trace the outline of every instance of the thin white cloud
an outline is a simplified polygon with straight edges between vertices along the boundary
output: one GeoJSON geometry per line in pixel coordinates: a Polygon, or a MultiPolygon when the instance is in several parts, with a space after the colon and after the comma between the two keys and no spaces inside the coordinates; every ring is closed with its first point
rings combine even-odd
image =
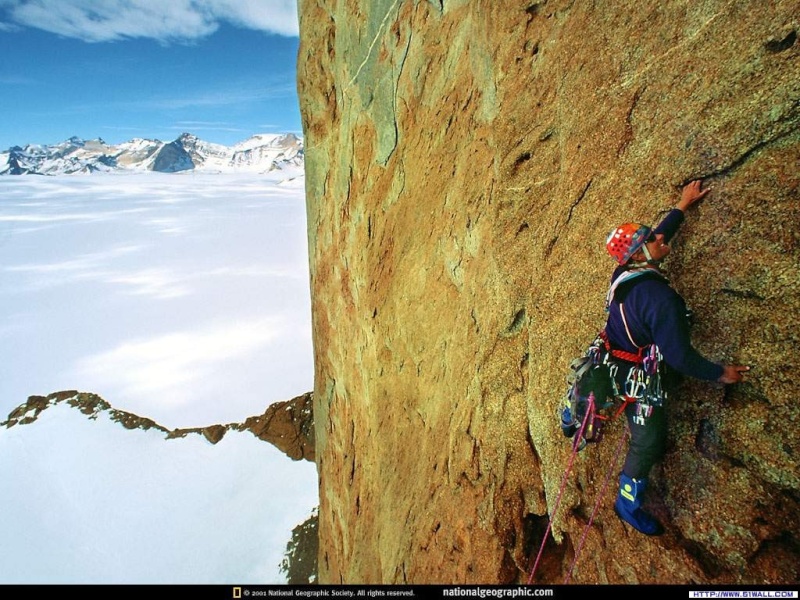
{"type": "MultiPolygon", "coordinates": [[[[38,81],[29,77],[17,76],[2,76],[0,79],[0,85],[33,85],[38,83],[38,81]]],[[[0,23],[0,31],[8,31],[10,28],[4,28],[2,23],[0,23]]]]}
{"type": "Polygon", "coordinates": [[[107,213],[96,212],[98,213],[78,213],[54,215],[50,214],[42,215],[34,215],[16,214],[0,215],[0,222],[19,223],[44,223],[67,222],[76,221],[83,222],[103,220],[107,220],[111,218],[107,213]]]}
{"type": "Polygon", "coordinates": [[[207,7],[213,14],[234,24],[247,28],[294,36],[298,35],[298,27],[297,4],[296,0],[204,0],[198,3],[207,7]]]}
{"type": "MultiPolygon", "coordinates": [[[[173,268],[165,267],[132,268],[128,266],[111,267],[115,260],[144,250],[145,246],[121,246],[102,253],[86,254],[72,259],[41,263],[29,263],[2,267],[0,271],[27,276],[27,283],[19,283],[14,286],[15,292],[44,289],[90,282],[98,282],[116,287],[121,293],[161,300],[167,300],[184,297],[193,293],[195,284],[206,282],[211,278],[247,278],[262,279],[266,278],[299,280],[304,278],[304,274],[293,271],[288,267],[252,266],[225,267],[198,269],[187,274],[173,268]]],[[[165,220],[158,232],[169,234],[180,234],[184,232],[183,227],[169,227],[170,220],[165,220]]]]}
{"type": "Polygon", "coordinates": [[[249,103],[257,103],[276,98],[288,98],[295,92],[293,80],[267,87],[259,87],[253,88],[239,87],[235,89],[218,89],[202,94],[191,94],[181,97],[153,98],[134,103],[129,103],[128,106],[162,110],[180,110],[193,107],[216,107],[237,105],[249,103]]]}
{"type": "MultiPolygon", "coordinates": [[[[242,128],[238,127],[215,125],[203,125],[197,124],[192,127],[201,127],[205,131],[217,131],[232,132],[243,133],[251,131],[242,128]]],[[[186,131],[187,125],[183,124],[176,125],[167,127],[167,129],[178,131],[186,131]]]]}
{"type": "MultiPolygon", "coordinates": [[[[104,413],[93,420],[62,403],[45,411],[34,424],[0,431],[0,471],[4,475],[0,506],[5,516],[0,544],[0,581],[4,585],[238,585],[244,582],[279,585],[287,582],[278,569],[293,527],[307,518],[318,501],[316,467],[308,461],[293,461],[248,432],[230,432],[214,446],[197,434],[167,441],[162,432],[153,429],[126,431],[104,413]]],[[[184,422],[163,424],[168,427],[185,426],[184,422]]]]}
{"type": "Polygon", "coordinates": [[[170,333],[151,338],[124,343],[109,351],[82,359],[75,366],[80,379],[86,378],[99,383],[100,387],[113,386],[122,390],[122,394],[148,398],[171,398],[178,402],[188,402],[187,391],[200,383],[218,367],[232,360],[240,359],[267,345],[281,334],[284,326],[279,318],[266,317],[250,321],[216,324],[201,330],[170,333]]]}
{"type": "Polygon", "coordinates": [[[230,127],[233,125],[229,122],[215,121],[179,121],[178,124],[179,126],[190,127],[230,127]]]}
{"type": "Polygon", "coordinates": [[[149,268],[122,274],[98,273],[99,277],[108,283],[125,285],[130,294],[144,296],[156,299],[170,299],[182,297],[192,293],[188,287],[175,281],[171,270],[162,268],[149,268]]]}
{"type": "Polygon", "coordinates": [[[96,270],[98,266],[116,258],[142,251],[144,246],[128,245],[112,247],[109,251],[81,255],[76,258],[48,263],[13,265],[4,267],[3,271],[51,275],[51,273],[62,273],[67,272],[72,273],[96,270]]]}
{"type": "MultiPolygon", "coordinates": [[[[161,0],[0,0],[0,9],[6,10],[6,18],[15,23],[90,42],[114,41],[129,38],[150,38],[162,41],[187,41],[211,35],[224,22],[240,27],[288,36],[298,36],[298,25],[296,0],[172,0],[168,2],[161,0]]],[[[0,29],[7,29],[12,25],[0,23],[0,29]]]]}

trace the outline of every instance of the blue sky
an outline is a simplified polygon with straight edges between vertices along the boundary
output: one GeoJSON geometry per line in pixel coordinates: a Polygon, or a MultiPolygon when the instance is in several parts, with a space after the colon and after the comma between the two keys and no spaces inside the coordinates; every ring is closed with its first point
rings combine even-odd
{"type": "Polygon", "coordinates": [[[230,145],[259,133],[301,133],[295,74],[298,43],[296,0],[63,0],[0,0],[0,121],[0,152],[14,145],[58,143],[74,135],[84,139],[101,138],[112,145],[137,137],[171,141],[186,131],[208,141],[230,145]]]}

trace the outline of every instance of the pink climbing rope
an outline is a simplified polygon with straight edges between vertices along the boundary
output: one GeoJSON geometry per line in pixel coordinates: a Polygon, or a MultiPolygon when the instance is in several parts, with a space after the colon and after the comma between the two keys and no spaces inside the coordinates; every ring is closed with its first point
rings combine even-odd
{"type": "MultiPolygon", "coordinates": [[[[589,405],[580,428],[574,439],[572,453],[566,470],[562,479],[560,487],[552,513],[554,517],[559,507],[566,484],[576,456],[578,452],[578,448],[590,416],[594,411],[594,394],[590,392],[589,399],[589,405]]],[[[548,524],[541,545],[527,582],[530,585],[544,549],[549,534],[552,526],[553,517],[548,520],[548,524]]]]}
{"type": "Polygon", "coordinates": [[[581,552],[588,532],[592,525],[595,516],[598,510],[601,501],[609,484],[612,474],[619,463],[619,459],[623,445],[627,437],[628,431],[626,427],[625,433],[622,435],[616,449],[615,457],[606,473],[605,479],[603,485],[595,503],[591,514],[586,526],[585,526],[580,540],[578,546],[575,551],[572,563],[563,584],[568,583],[581,552]]]}

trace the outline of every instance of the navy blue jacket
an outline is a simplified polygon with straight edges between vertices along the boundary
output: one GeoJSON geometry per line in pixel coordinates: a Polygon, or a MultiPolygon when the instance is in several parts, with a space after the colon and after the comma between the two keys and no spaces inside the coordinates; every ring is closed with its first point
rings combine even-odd
{"type": "MultiPolygon", "coordinates": [[[[658,276],[642,275],[627,284],[629,288],[624,295],[624,310],[629,330],[637,346],[644,347],[655,342],[668,366],[684,374],[703,380],[715,381],[723,374],[723,367],[706,359],[692,347],[690,336],[690,326],[687,316],[687,309],[684,299],[671,287],[666,279],[658,276]]],[[[614,300],[610,303],[606,331],[612,347],[635,353],[637,349],[629,340],[621,316],[617,296],[623,294],[615,294],[614,300]]],[[[655,229],[655,233],[663,234],[666,242],[671,240],[684,220],[683,212],[674,208],[655,229]]],[[[612,282],[627,269],[621,265],[614,271],[612,282]]]]}

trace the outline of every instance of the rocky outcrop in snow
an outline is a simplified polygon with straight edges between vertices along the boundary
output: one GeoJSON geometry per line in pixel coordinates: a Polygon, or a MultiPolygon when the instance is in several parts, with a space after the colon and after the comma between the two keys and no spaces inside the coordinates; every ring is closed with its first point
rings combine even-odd
{"type": "Polygon", "coordinates": [[[248,431],[263,441],[270,443],[292,459],[314,461],[314,434],[312,404],[312,392],[307,393],[287,401],[271,404],[262,415],[250,417],[243,423],[219,424],[202,427],[167,429],[151,419],[116,409],[97,394],[74,391],[62,391],[45,396],[30,396],[27,401],[10,413],[6,421],[0,423],[0,427],[8,428],[34,423],[43,411],[58,404],[64,403],[77,409],[91,419],[96,419],[101,413],[128,429],[155,430],[162,432],[166,439],[180,438],[196,434],[203,435],[211,444],[217,444],[228,431],[248,431]]]}

